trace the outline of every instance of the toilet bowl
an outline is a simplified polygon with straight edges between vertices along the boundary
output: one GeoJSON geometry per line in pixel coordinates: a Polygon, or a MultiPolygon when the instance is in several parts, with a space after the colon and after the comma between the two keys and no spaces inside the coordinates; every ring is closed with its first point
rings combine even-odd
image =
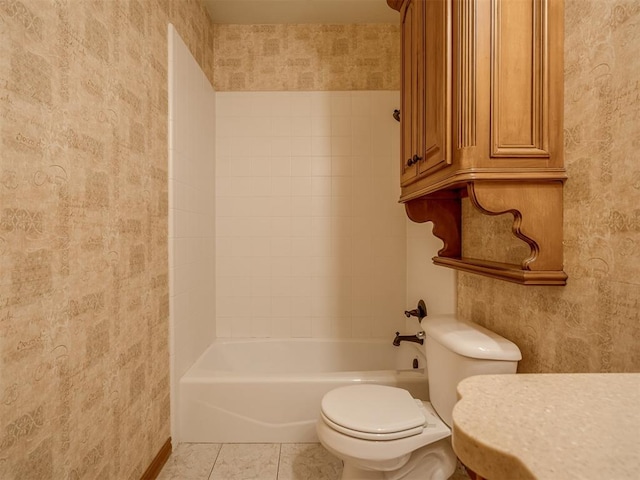
{"type": "Polygon", "coordinates": [[[381,479],[448,479],[455,469],[456,459],[448,439],[451,433],[449,427],[438,417],[430,403],[413,399],[407,390],[381,385],[353,385],[332,390],[322,399],[321,418],[316,429],[321,443],[330,451],[345,462],[342,479],[366,480],[381,479]],[[434,470],[438,470],[441,474],[435,476],[434,470]],[[421,461],[428,458],[430,462],[421,461]]]}
{"type": "Polygon", "coordinates": [[[322,400],[320,417],[316,426],[318,437],[324,447],[344,462],[342,480],[447,480],[455,471],[456,457],[451,446],[451,413],[456,400],[455,388],[460,380],[472,375],[491,373],[514,373],[521,356],[519,349],[513,343],[478,325],[459,321],[454,315],[445,315],[423,320],[426,337],[425,344],[430,395],[434,403],[413,398],[408,391],[400,388],[370,384],[341,387],[328,392],[322,400]]]}

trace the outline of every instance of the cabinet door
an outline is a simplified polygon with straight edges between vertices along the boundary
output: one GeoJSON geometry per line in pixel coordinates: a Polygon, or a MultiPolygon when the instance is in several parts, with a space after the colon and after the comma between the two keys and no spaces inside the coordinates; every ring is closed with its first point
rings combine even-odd
{"type": "Polygon", "coordinates": [[[450,148],[450,112],[451,96],[450,91],[451,77],[450,40],[451,4],[450,0],[429,0],[424,3],[423,19],[424,23],[424,32],[422,40],[423,50],[423,61],[419,75],[423,80],[423,102],[420,106],[424,113],[424,149],[422,154],[423,160],[419,162],[419,175],[428,174],[451,163],[450,148]]]}
{"type": "Polygon", "coordinates": [[[422,38],[422,29],[421,14],[424,9],[424,0],[409,0],[404,3],[401,13],[402,23],[402,94],[401,117],[401,184],[404,185],[412,182],[417,177],[420,154],[422,150],[422,141],[421,143],[423,124],[421,113],[420,82],[419,75],[423,54],[422,42],[418,41],[422,38]]]}

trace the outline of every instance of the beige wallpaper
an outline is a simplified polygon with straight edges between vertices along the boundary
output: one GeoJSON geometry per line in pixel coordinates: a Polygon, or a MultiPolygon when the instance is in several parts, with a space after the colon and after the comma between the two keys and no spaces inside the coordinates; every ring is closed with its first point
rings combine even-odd
{"type": "Polygon", "coordinates": [[[167,21],[173,21],[207,73],[212,79],[212,25],[197,0],[164,1],[146,0],[92,1],[76,0],[0,0],[0,479],[138,479],[169,435],[167,207],[167,21]]]}
{"type": "Polygon", "coordinates": [[[218,91],[257,91],[398,90],[400,85],[400,26],[371,24],[367,25],[215,25],[215,59],[214,88],[218,91]]]}
{"type": "MultiPolygon", "coordinates": [[[[565,72],[565,162],[569,177],[565,186],[564,261],[569,278],[567,287],[525,287],[469,274],[460,274],[458,288],[459,313],[465,317],[473,317],[516,342],[524,353],[519,370],[523,372],[605,372],[640,371],[640,139],[640,58],[637,53],[640,42],[640,1],[567,0],[566,6],[565,72]]],[[[497,260],[522,259],[521,247],[509,238],[510,220],[480,215],[465,205],[464,247],[466,256],[483,256],[497,260]]]]}

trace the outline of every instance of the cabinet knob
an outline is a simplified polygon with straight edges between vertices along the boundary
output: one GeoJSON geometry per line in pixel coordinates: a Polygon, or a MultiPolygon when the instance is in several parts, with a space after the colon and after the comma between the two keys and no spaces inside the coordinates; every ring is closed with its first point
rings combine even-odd
{"type": "Polygon", "coordinates": [[[413,157],[408,159],[407,162],[407,166],[411,166],[418,163],[418,162],[422,160],[422,157],[421,157],[416,154],[413,157]]]}

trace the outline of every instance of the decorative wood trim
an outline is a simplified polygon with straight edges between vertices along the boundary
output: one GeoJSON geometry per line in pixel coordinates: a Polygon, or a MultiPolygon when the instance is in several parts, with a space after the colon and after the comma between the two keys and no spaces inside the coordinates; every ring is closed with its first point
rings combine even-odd
{"type": "Polygon", "coordinates": [[[160,449],[157,454],[141,477],[141,480],[155,480],[160,473],[163,467],[171,455],[172,451],[171,437],[170,436],[160,449]]]}
{"type": "Polygon", "coordinates": [[[406,203],[405,204],[406,213],[411,220],[417,223],[423,223],[429,221],[433,222],[433,235],[440,239],[444,242],[444,246],[437,254],[446,257],[461,257],[461,206],[460,195],[454,191],[444,191],[430,196],[424,196],[406,203]]]}
{"type": "Polygon", "coordinates": [[[492,62],[491,93],[491,157],[535,157],[549,158],[549,69],[547,0],[531,0],[515,2],[504,0],[492,0],[491,56],[492,62]],[[503,83],[504,78],[515,75],[513,63],[515,58],[524,56],[511,52],[509,59],[505,59],[507,51],[524,46],[528,45],[531,50],[530,81],[530,99],[524,98],[523,92],[508,91],[503,83]],[[508,119],[504,119],[503,114],[507,108],[522,116],[529,116],[530,132],[520,132],[520,138],[507,138],[501,127],[506,123],[513,123],[508,119]],[[514,12],[518,8],[525,9],[529,4],[532,21],[528,27],[522,19],[508,19],[503,18],[504,9],[508,7],[513,15],[519,14],[525,16],[524,11],[514,12]],[[514,32],[522,33],[531,32],[527,44],[520,37],[513,39],[514,32]],[[513,29],[513,23],[519,20],[523,28],[513,29]],[[511,32],[511,36],[503,36],[503,29],[511,32]],[[523,139],[528,136],[528,140],[523,139]]]}
{"type": "Polygon", "coordinates": [[[543,182],[509,181],[493,181],[468,182],[466,191],[473,205],[484,214],[495,215],[510,213],[515,217],[511,232],[530,246],[530,255],[519,264],[510,264],[478,259],[462,257],[461,216],[461,198],[466,190],[443,190],[405,202],[406,213],[411,220],[418,223],[433,222],[433,234],[444,242],[444,246],[433,259],[434,264],[525,285],[566,285],[567,276],[562,266],[562,181],[556,180],[543,182]]]}
{"type": "Polygon", "coordinates": [[[526,242],[530,248],[530,255],[522,261],[520,269],[534,271],[563,271],[563,252],[562,239],[563,217],[562,182],[506,182],[488,181],[469,183],[468,188],[469,197],[475,207],[485,214],[494,215],[512,213],[514,217],[512,231],[516,237],[526,242]]]}
{"type": "Polygon", "coordinates": [[[457,38],[456,67],[457,121],[457,149],[476,146],[476,72],[477,68],[476,61],[476,47],[477,43],[476,32],[476,0],[462,0],[456,3],[456,13],[455,17],[457,38]]]}
{"type": "Polygon", "coordinates": [[[487,169],[478,168],[474,169],[460,170],[438,182],[434,182],[426,186],[413,191],[408,188],[404,190],[405,193],[400,197],[400,202],[406,202],[424,195],[429,195],[433,193],[444,189],[461,188],[466,187],[467,183],[475,181],[485,180],[546,182],[551,181],[559,181],[564,182],[567,178],[566,172],[563,168],[553,169],[526,168],[492,169],[487,169]]]}
{"type": "Polygon", "coordinates": [[[403,0],[387,0],[387,3],[389,7],[395,10],[400,11],[402,7],[403,0]]]}
{"type": "Polygon", "coordinates": [[[448,267],[458,270],[481,275],[524,285],[538,285],[559,286],[566,285],[567,275],[562,271],[535,271],[523,270],[520,265],[511,264],[468,258],[450,258],[437,256],[439,257],[433,257],[433,264],[448,267]]]}

